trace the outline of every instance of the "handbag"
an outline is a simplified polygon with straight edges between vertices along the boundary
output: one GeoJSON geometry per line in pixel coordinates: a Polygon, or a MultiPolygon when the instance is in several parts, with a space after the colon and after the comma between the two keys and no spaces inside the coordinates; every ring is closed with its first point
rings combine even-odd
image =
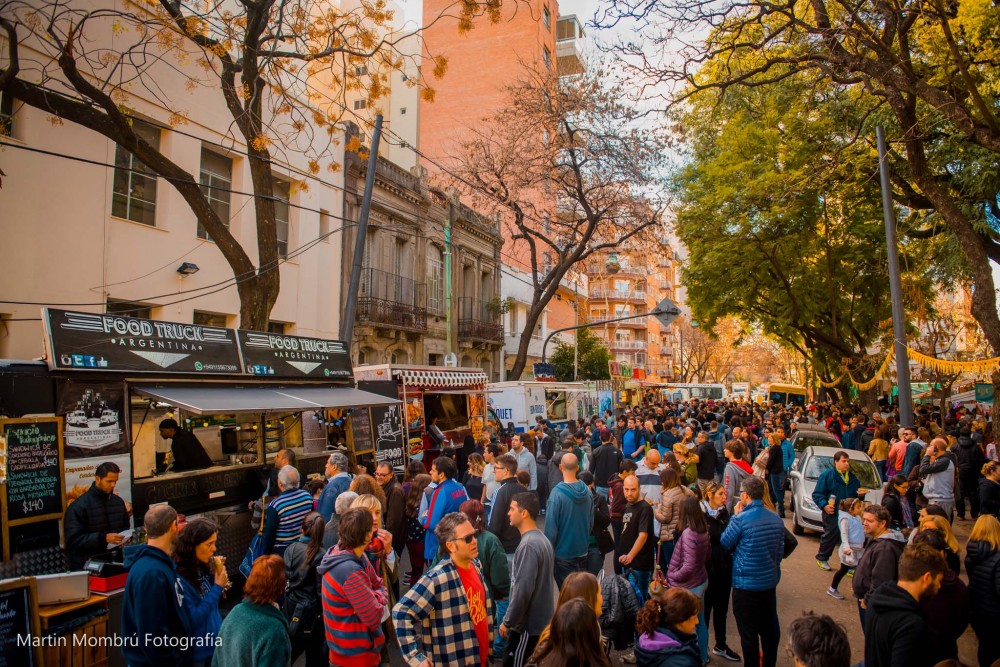
{"type": "Polygon", "coordinates": [[[239,572],[246,578],[248,578],[254,563],[258,557],[264,555],[264,540],[263,536],[264,526],[263,518],[259,523],[259,527],[252,538],[249,546],[239,567],[239,572]]]}
{"type": "Polygon", "coordinates": [[[656,597],[669,588],[666,575],[661,569],[660,560],[660,551],[662,542],[658,540],[656,549],[654,569],[648,588],[648,593],[650,597],[656,597]]]}
{"type": "Polygon", "coordinates": [[[787,559],[794,551],[798,545],[798,541],[794,535],[786,528],[784,528],[784,536],[783,559],[787,559]]]}

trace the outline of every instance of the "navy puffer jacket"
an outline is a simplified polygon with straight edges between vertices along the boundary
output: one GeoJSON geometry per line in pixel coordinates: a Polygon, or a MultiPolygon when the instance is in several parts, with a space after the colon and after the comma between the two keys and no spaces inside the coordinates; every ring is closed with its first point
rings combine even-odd
{"type": "Polygon", "coordinates": [[[777,514],[765,508],[761,500],[755,500],[741,512],[732,518],[721,537],[721,547],[734,554],[733,567],[733,588],[751,591],[762,591],[776,588],[780,579],[780,565],[784,552],[785,529],[784,524],[777,514]]]}

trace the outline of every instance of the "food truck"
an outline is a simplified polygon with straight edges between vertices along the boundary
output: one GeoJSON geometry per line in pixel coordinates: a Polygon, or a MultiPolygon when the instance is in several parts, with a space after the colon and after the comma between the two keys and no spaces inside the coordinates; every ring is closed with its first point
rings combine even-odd
{"type": "Polygon", "coordinates": [[[534,427],[537,415],[547,420],[557,429],[563,429],[570,419],[579,422],[599,413],[599,398],[596,383],[592,382],[507,381],[490,384],[487,389],[488,405],[505,429],[512,422],[516,433],[521,433],[534,427]]]}
{"type": "Polygon", "coordinates": [[[376,411],[372,411],[373,430],[379,438],[393,439],[406,459],[423,460],[428,467],[440,452],[441,448],[429,435],[428,428],[433,418],[437,418],[437,425],[445,437],[444,447],[462,448],[467,436],[478,438],[489,418],[486,397],[487,376],[481,368],[385,364],[354,367],[354,377],[360,390],[402,401],[405,416],[401,425],[378,422],[376,411]]]}
{"type": "Polygon", "coordinates": [[[3,522],[1,577],[61,570],[59,523],[66,506],[90,487],[97,464],[110,460],[122,469],[116,491],[132,508],[133,522],[141,535],[142,518],[150,505],[168,502],[180,515],[206,515],[220,525],[218,550],[234,573],[250,540],[248,503],[262,496],[278,449],[287,448],[297,453],[296,465],[303,477],[321,473],[331,451],[344,450],[355,463],[385,459],[402,468],[403,460],[376,438],[348,437],[356,423],[372,423],[372,413],[400,415],[399,399],[356,389],[347,347],[340,341],[142,319],[118,315],[43,309],[46,362],[2,362],[0,370],[0,432],[8,435],[30,423],[51,450],[24,447],[15,457],[18,435],[1,439],[0,497],[5,511],[17,505],[16,519],[3,522]],[[162,439],[157,424],[169,417],[196,436],[212,463],[201,469],[174,471],[170,441],[162,439]],[[24,484],[29,475],[39,479],[24,484]]]}

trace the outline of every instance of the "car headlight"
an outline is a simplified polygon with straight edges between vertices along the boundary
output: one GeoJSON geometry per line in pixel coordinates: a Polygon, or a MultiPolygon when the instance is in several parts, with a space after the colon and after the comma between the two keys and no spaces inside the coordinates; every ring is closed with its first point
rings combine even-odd
{"type": "Polygon", "coordinates": [[[805,509],[816,512],[820,511],[819,507],[815,503],[810,497],[804,496],[802,500],[802,504],[805,509]]]}

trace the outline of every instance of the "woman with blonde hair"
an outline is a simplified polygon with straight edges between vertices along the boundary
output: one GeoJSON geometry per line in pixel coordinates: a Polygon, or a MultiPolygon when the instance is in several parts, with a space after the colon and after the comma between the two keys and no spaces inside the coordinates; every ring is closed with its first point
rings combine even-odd
{"type": "Polygon", "coordinates": [[[960,566],[960,556],[961,548],[957,540],[950,524],[946,518],[936,514],[925,514],[919,519],[918,531],[931,530],[935,530],[941,533],[945,540],[947,547],[945,554],[949,567],[956,575],[959,574],[960,566]]]}
{"type": "Polygon", "coordinates": [[[358,496],[351,504],[351,508],[363,508],[371,511],[375,532],[367,548],[366,553],[376,571],[384,576],[394,571],[396,564],[395,554],[392,549],[392,535],[382,527],[382,509],[378,498],[370,494],[358,496]]]}
{"type": "Polygon", "coordinates": [[[996,632],[1000,624],[1000,590],[997,585],[1000,574],[1000,522],[993,516],[984,513],[977,520],[972,530],[967,544],[965,565],[969,580],[968,588],[970,599],[972,626],[979,642],[978,657],[980,665],[992,665],[1000,656],[1000,633],[996,632]]]}
{"type": "Polygon", "coordinates": [[[982,468],[982,477],[979,481],[979,486],[978,490],[980,503],[980,513],[1000,517],[1000,464],[991,460],[986,462],[982,468]]]}
{"type": "Polygon", "coordinates": [[[478,500],[482,498],[484,493],[484,486],[483,475],[486,464],[484,457],[478,453],[471,453],[468,458],[468,468],[461,482],[465,488],[469,498],[478,500]]]}
{"type": "MultiPolygon", "coordinates": [[[[559,593],[556,606],[556,612],[569,601],[575,599],[581,599],[594,610],[599,618],[603,608],[603,599],[600,586],[597,577],[588,572],[575,572],[567,576],[559,593]]],[[[542,632],[539,638],[538,646],[546,641],[551,633],[551,622],[542,632]]]]}
{"type": "Polygon", "coordinates": [[[678,443],[673,446],[673,452],[681,468],[682,476],[682,481],[685,485],[689,486],[697,483],[697,465],[700,459],[698,455],[689,451],[686,447],[678,443]]]}

